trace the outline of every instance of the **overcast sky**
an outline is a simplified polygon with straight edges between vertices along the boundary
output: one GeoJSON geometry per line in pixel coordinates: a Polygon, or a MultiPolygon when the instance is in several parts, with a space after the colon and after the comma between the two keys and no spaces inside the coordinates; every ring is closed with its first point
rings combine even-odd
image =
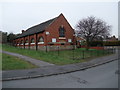
{"type": "Polygon", "coordinates": [[[2,22],[0,20],[0,23],[2,23],[2,28],[0,28],[1,30],[6,32],[21,33],[21,30],[25,30],[35,25],[50,19],[55,17],[59,15],[61,13],[63,13],[66,18],[72,27],[75,29],[75,27],[78,21],[89,16],[94,16],[103,20],[109,24],[110,25],[112,25],[112,30],[111,34],[114,35],[116,35],[118,38],[118,3],[116,2],[75,2],[74,0],[70,2],[33,2],[2,2],[1,5],[0,9],[0,13],[2,13],[2,15],[0,15],[1,18],[2,16],[2,22]]]}

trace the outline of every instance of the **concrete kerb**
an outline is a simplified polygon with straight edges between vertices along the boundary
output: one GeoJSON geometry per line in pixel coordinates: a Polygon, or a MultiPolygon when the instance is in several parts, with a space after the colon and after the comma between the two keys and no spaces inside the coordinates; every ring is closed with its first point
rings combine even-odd
{"type": "Polygon", "coordinates": [[[2,79],[2,81],[6,81],[17,80],[25,79],[36,78],[41,77],[50,76],[62,74],[65,74],[73,72],[85,70],[90,68],[98,66],[104,64],[117,60],[119,59],[112,59],[114,60],[105,61],[101,63],[98,63],[87,66],[74,70],[70,70],[56,73],[51,73],[38,75],[30,76],[17,77],[9,78],[2,79]]]}

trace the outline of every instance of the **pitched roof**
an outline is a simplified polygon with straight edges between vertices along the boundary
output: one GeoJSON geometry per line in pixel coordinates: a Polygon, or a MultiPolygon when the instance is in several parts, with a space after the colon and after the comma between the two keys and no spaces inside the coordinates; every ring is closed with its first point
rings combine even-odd
{"type": "Polygon", "coordinates": [[[29,28],[21,34],[16,37],[18,38],[30,35],[37,33],[41,33],[41,32],[45,31],[45,30],[49,25],[53,23],[53,21],[58,17],[54,18],[42,23],[34,26],[30,28],[29,28]]]}

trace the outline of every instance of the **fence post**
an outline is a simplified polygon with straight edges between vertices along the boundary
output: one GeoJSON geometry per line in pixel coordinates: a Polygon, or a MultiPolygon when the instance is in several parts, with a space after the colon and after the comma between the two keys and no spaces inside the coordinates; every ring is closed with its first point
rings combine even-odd
{"type": "Polygon", "coordinates": [[[92,49],[90,52],[90,57],[92,57],[92,49]]]}
{"type": "Polygon", "coordinates": [[[103,50],[103,54],[104,56],[104,51],[105,51],[103,48],[102,52],[103,50]]]}
{"type": "Polygon", "coordinates": [[[116,53],[116,48],[114,46],[113,53],[116,53]]]}
{"type": "Polygon", "coordinates": [[[97,51],[97,57],[98,55],[98,49],[97,51]]]}
{"type": "Polygon", "coordinates": [[[73,49],[73,61],[74,59],[74,47],[73,49]]]}
{"type": "Polygon", "coordinates": [[[112,53],[112,49],[110,49],[110,55],[112,53]]]}
{"type": "Polygon", "coordinates": [[[84,55],[84,49],[83,52],[83,60],[85,58],[84,55]]]}
{"type": "Polygon", "coordinates": [[[108,54],[110,54],[110,49],[108,49],[108,54]]]}
{"type": "Polygon", "coordinates": [[[115,49],[114,47],[112,53],[114,53],[115,49]]]}
{"type": "Polygon", "coordinates": [[[58,57],[59,55],[59,45],[58,47],[58,57]]]}

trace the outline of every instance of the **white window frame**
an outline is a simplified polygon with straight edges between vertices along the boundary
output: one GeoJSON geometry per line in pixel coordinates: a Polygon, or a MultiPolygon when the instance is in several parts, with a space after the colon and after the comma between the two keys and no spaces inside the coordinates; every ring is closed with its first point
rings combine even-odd
{"type": "Polygon", "coordinates": [[[30,43],[32,45],[36,43],[30,43]]]}
{"type": "Polygon", "coordinates": [[[68,39],[68,42],[72,42],[72,39],[68,39]]]}
{"type": "Polygon", "coordinates": [[[28,45],[30,43],[25,43],[25,45],[28,45]]]}
{"type": "Polygon", "coordinates": [[[44,42],[38,42],[38,44],[44,44],[44,42]]]}
{"type": "Polygon", "coordinates": [[[46,35],[49,35],[51,33],[47,32],[46,31],[46,35]]]}
{"type": "Polygon", "coordinates": [[[52,42],[56,42],[56,38],[52,38],[52,42]]]}

